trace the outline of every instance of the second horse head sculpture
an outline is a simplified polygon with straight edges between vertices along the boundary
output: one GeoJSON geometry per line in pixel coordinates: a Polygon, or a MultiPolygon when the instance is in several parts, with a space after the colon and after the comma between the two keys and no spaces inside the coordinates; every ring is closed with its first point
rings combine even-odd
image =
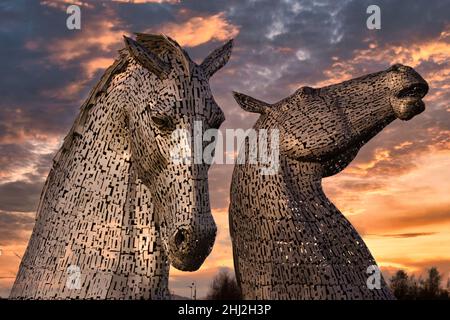
{"type": "Polygon", "coordinates": [[[408,120],[424,110],[423,98],[429,89],[426,81],[410,67],[397,64],[386,70],[318,89],[303,87],[290,96],[274,104],[270,104],[239,93],[234,94],[236,101],[244,110],[262,114],[254,126],[255,131],[264,130],[279,130],[279,172],[272,175],[262,175],[258,166],[248,163],[237,165],[234,170],[231,189],[230,224],[236,276],[246,299],[389,299],[393,297],[381,275],[374,259],[358,233],[350,223],[328,199],[322,189],[321,178],[336,174],[344,169],[354,158],[361,147],[390,123],[396,119],[408,120]],[[379,285],[369,286],[367,282],[371,272],[379,276],[379,285]]]}

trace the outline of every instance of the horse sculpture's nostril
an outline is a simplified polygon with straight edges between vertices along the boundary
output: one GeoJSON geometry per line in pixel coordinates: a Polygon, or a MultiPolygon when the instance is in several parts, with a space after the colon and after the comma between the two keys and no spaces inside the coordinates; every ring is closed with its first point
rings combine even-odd
{"type": "Polygon", "coordinates": [[[181,248],[183,244],[186,239],[186,230],[178,230],[175,235],[174,238],[174,243],[176,247],[180,249],[181,248]]]}

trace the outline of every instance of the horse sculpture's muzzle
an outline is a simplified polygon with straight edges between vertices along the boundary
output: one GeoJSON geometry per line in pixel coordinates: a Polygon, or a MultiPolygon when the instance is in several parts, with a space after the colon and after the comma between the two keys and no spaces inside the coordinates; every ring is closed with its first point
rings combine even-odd
{"type": "Polygon", "coordinates": [[[215,240],[217,229],[211,214],[209,213],[210,218],[208,218],[208,214],[203,214],[200,220],[203,225],[199,224],[194,226],[182,226],[177,228],[169,238],[169,257],[172,265],[176,268],[183,271],[196,271],[202,264],[211,251],[215,240]]]}
{"type": "Polygon", "coordinates": [[[404,88],[397,92],[391,102],[394,112],[397,118],[403,120],[409,120],[415,116],[419,114],[425,110],[425,105],[422,99],[427,93],[429,88],[427,82],[418,75],[418,79],[413,79],[417,81],[415,81],[406,85],[404,88]]]}

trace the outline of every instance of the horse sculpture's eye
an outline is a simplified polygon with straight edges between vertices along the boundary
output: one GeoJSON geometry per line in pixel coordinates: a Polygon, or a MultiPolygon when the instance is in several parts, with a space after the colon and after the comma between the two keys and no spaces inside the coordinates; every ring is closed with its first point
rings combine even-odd
{"type": "Polygon", "coordinates": [[[174,125],[170,118],[166,116],[158,115],[156,116],[152,116],[151,118],[153,122],[160,130],[167,131],[172,130],[174,127],[174,125]]]}
{"type": "Polygon", "coordinates": [[[391,66],[389,70],[392,71],[397,72],[406,71],[407,69],[406,67],[400,64],[395,64],[391,66]]]}

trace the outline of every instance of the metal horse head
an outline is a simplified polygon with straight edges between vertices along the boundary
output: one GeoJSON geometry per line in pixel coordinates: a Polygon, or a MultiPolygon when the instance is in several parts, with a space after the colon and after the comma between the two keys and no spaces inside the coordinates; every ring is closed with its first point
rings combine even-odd
{"type": "Polygon", "coordinates": [[[224,114],[213,98],[209,83],[210,77],[227,63],[231,53],[232,41],[215,50],[199,65],[192,61],[184,50],[173,40],[165,36],[138,34],[136,40],[125,37],[126,46],[132,58],[131,67],[140,70],[133,73],[139,76],[131,80],[136,93],[124,109],[131,137],[131,156],[136,165],[138,176],[151,191],[156,217],[156,223],[162,237],[162,241],[172,265],[181,270],[197,270],[212,249],[216,233],[216,226],[211,214],[208,187],[208,173],[209,165],[205,163],[180,163],[172,159],[171,151],[182,141],[174,138],[173,132],[182,130],[188,133],[188,143],[193,142],[195,124],[200,122],[203,131],[212,128],[218,128],[224,120],[224,114]]]}

